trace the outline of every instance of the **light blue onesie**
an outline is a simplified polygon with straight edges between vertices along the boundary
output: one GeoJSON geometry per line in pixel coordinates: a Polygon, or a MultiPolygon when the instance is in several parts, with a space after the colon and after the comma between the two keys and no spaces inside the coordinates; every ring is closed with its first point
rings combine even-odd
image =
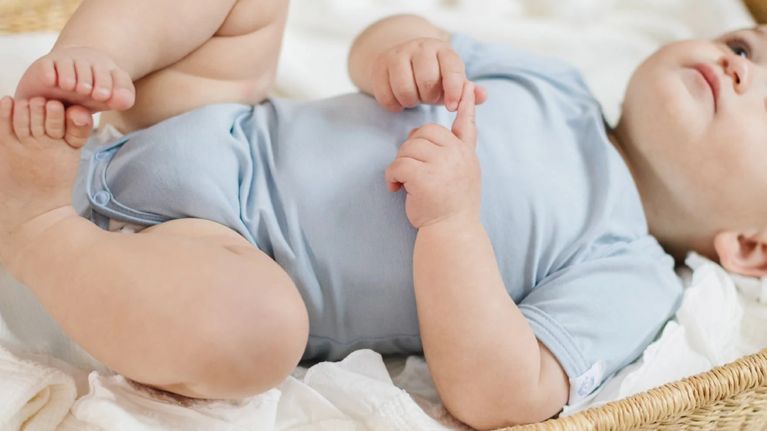
{"type": "MultiPolygon", "coordinates": [[[[205,218],[229,226],[276,260],[294,280],[306,303],[310,318],[310,336],[304,360],[339,359],[355,349],[372,348],[384,354],[421,352],[412,276],[412,253],[416,232],[405,217],[404,192],[388,192],[383,173],[411,129],[433,122],[450,127],[454,116],[442,107],[423,106],[400,113],[388,113],[367,95],[352,94],[311,102],[272,100],[256,106],[230,104],[207,106],[128,135],[109,146],[92,149],[81,167],[79,197],[89,199],[83,214],[105,228],[109,218],[146,225],[185,217],[205,218]]],[[[678,305],[682,286],[673,272],[673,262],[649,233],[638,193],[626,165],[606,137],[600,108],[576,70],[565,64],[505,46],[484,44],[457,34],[451,43],[465,61],[468,77],[487,88],[488,100],[477,110],[478,154],[482,171],[482,221],[492,241],[505,286],[538,337],[557,357],[572,381],[571,402],[591,392],[606,377],[633,360],[643,351],[678,305]]],[[[503,328],[496,328],[498,337],[506,336],[503,328]]]]}

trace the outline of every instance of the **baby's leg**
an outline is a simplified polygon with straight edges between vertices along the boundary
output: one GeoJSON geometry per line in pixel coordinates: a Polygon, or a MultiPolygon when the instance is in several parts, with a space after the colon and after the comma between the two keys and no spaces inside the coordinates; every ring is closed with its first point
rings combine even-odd
{"type": "Polygon", "coordinates": [[[19,100],[40,96],[84,106],[94,111],[129,109],[135,101],[135,92],[132,82],[178,61],[210,39],[227,17],[238,0],[188,0],[166,1],[144,0],[85,0],[65,27],[51,53],[33,63],[20,81],[16,95],[19,100]]]}
{"type": "Polygon", "coordinates": [[[237,398],[265,391],[280,383],[295,367],[303,353],[308,335],[308,317],[301,297],[287,274],[271,259],[228,228],[203,220],[180,220],[168,222],[134,235],[105,232],[76,214],[71,205],[71,190],[79,160],[79,151],[92,126],[87,110],[81,107],[64,108],[62,103],[36,98],[28,102],[4,98],[0,102],[0,264],[35,293],[38,300],[69,336],[102,363],[136,381],[187,396],[205,398],[237,398]]]}
{"type": "Polygon", "coordinates": [[[135,82],[137,97],[133,108],[122,112],[111,111],[101,117],[102,123],[108,123],[124,133],[148,127],[163,120],[208,104],[222,103],[259,104],[266,98],[273,84],[286,20],[288,2],[284,0],[239,0],[215,35],[179,61],[135,82]]]}

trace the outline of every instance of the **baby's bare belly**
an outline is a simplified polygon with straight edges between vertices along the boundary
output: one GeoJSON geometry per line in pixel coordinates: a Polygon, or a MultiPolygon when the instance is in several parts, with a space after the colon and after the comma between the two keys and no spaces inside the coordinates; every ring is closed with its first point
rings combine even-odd
{"type": "Polygon", "coordinates": [[[287,2],[279,0],[241,0],[214,37],[179,62],[144,77],[134,83],[136,87],[136,103],[131,109],[123,112],[107,112],[102,115],[102,123],[109,123],[123,133],[145,128],[169,118],[208,104],[225,103],[257,104],[264,100],[273,86],[286,18],[287,2]]]}

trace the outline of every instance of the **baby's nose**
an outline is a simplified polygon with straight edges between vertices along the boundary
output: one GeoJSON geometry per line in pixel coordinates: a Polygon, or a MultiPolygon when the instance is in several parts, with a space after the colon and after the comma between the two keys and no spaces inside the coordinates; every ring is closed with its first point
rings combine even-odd
{"type": "Polygon", "coordinates": [[[727,53],[721,60],[721,66],[723,67],[725,74],[732,78],[734,89],[738,94],[743,94],[747,89],[750,83],[752,68],[749,60],[733,53],[727,53]]]}

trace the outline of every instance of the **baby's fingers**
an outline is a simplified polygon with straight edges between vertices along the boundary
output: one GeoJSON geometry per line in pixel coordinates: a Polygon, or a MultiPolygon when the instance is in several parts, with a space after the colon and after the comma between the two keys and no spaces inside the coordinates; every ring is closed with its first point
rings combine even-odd
{"type": "Polygon", "coordinates": [[[474,94],[475,94],[476,105],[480,105],[484,103],[487,99],[487,92],[484,87],[475,84],[475,90],[474,94]]]}
{"type": "Polygon", "coordinates": [[[388,185],[390,191],[397,191],[403,184],[407,190],[407,183],[412,180],[425,163],[408,157],[397,157],[388,167],[385,172],[385,179],[388,185]]]}
{"type": "Polygon", "coordinates": [[[459,100],[460,100],[464,82],[466,81],[465,68],[463,61],[458,54],[451,49],[443,49],[438,52],[438,57],[443,87],[445,105],[449,111],[454,111],[457,109],[459,100]]]}
{"type": "Polygon", "coordinates": [[[476,117],[475,108],[476,100],[475,85],[467,80],[463,88],[463,93],[453,125],[452,131],[460,140],[473,146],[476,145],[476,117]]]}
{"type": "Polygon", "coordinates": [[[426,139],[418,138],[410,139],[401,145],[397,155],[398,158],[411,158],[418,161],[425,162],[433,161],[436,158],[439,151],[439,146],[426,139]]]}
{"type": "Polygon", "coordinates": [[[390,112],[397,112],[402,111],[402,107],[395,97],[390,85],[388,69],[385,65],[378,65],[373,72],[373,81],[374,83],[373,94],[378,103],[390,112]]]}
{"type": "Polygon", "coordinates": [[[431,49],[424,49],[419,52],[413,57],[412,62],[413,72],[418,90],[420,101],[424,103],[435,104],[441,100],[442,96],[442,88],[440,76],[440,65],[438,60],[436,51],[431,49]]]}
{"type": "Polygon", "coordinates": [[[417,87],[415,82],[413,70],[410,58],[406,57],[401,57],[389,66],[389,77],[391,88],[396,99],[401,106],[405,108],[411,108],[419,105],[419,96],[417,87]]]}

